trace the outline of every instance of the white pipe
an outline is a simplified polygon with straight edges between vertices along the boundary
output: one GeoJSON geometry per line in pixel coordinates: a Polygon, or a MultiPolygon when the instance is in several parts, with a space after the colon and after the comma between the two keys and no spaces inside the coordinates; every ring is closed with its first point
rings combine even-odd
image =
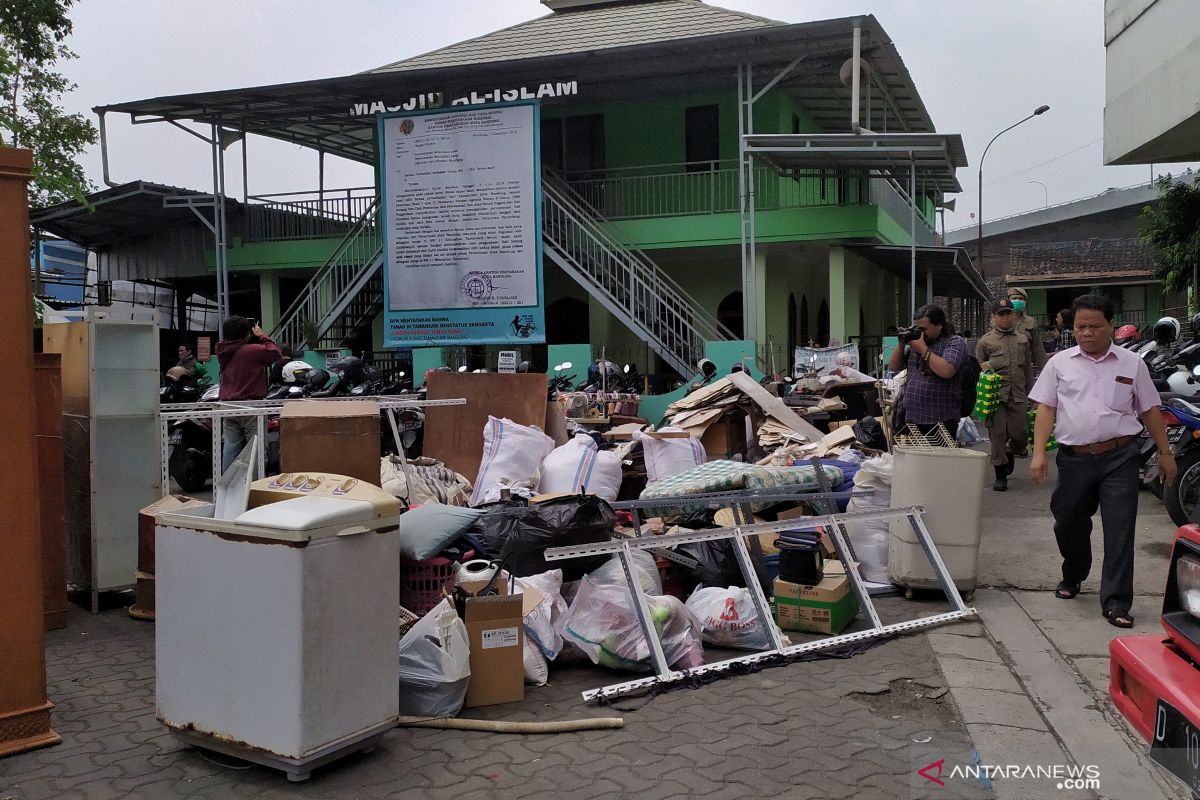
{"type": "Polygon", "coordinates": [[[861,72],[860,67],[861,41],[861,18],[856,18],[854,22],[853,35],[852,62],[852,92],[851,131],[859,133],[860,113],[861,72]]]}

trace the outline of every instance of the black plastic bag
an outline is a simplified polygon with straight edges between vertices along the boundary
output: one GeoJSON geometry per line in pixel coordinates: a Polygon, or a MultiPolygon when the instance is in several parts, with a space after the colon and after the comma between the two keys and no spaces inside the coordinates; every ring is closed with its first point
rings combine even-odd
{"type": "Polygon", "coordinates": [[[506,569],[515,577],[526,577],[557,568],[562,568],[564,581],[578,580],[610,558],[610,554],[551,562],[545,560],[543,555],[546,548],[609,542],[616,524],[615,512],[607,502],[595,495],[571,495],[531,505],[526,508],[502,508],[487,513],[479,519],[476,537],[490,558],[505,559],[506,569]]]}
{"type": "Polygon", "coordinates": [[[852,426],[852,431],[859,442],[866,446],[876,450],[887,451],[887,442],[881,425],[874,417],[865,416],[852,426]]]}
{"type": "MultiPolygon", "coordinates": [[[[730,539],[695,542],[676,546],[676,551],[697,561],[699,565],[691,571],[694,577],[701,586],[709,587],[726,588],[732,586],[745,587],[745,580],[733,549],[733,544],[730,539]]],[[[761,587],[768,596],[772,593],[769,577],[764,565],[758,564],[755,570],[761,587]]]]}

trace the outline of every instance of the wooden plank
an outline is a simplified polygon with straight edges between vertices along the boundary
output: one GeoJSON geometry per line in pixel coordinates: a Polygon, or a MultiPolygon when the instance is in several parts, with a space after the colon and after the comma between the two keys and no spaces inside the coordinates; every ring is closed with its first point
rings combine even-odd
{"type": "Polygon", "coordinates": [[[61,354],[62,413],[86,416],[90,413],[90,393],[91,373],[88,322],[52,323],[43,327],[43,352],[61,354]]]}
{"type": "Polygon", "coordinates": [[[425,420],[423,454],[441,461],[473,482],[477,477],[483,451],[483,432],[489,416],[509,419],[520,424],[545,428],[547,407],[547,375],[537,373],[519,373],[515,374],[434,372],[429,375],[427,396],[429,400],[464,398],[467,405],[427,408],[425,420]]]}

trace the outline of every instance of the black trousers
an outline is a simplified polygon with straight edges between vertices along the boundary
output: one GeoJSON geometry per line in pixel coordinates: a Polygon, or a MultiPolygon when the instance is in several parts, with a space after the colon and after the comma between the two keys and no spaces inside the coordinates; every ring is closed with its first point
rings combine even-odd
{"type": "Polygon", "coordinates": [[[1134,537],[1139,491],[1138,443],[1135,439],[1110,452],[1099,455],[1074,455],[1061,448],[1057,456],[1058,481],[1051,499],[1051,510],[1055,519],[1054,530],[1061,556],[1063,580],[1068,583],[1081,583],[1088,577],[1092,562],[1091,533],[1093,528],[1092,517],[1099,507],[1103,528],[1103,560],[1101,574],[1100,604],[1103,611],[1113,608],[1129,611],[1133,597],[1134,537]]]}

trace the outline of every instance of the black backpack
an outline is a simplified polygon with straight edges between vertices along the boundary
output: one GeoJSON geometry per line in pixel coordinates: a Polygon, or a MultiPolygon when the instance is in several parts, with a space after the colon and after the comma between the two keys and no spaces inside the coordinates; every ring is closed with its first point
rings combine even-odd
{"type": "Polygon", "coordinates": [[[975,405],[977,384],[982,372],[980,363],[975,356],[968,354],[967,360],[958,373],[961,390],[961,396],[959,412],[960,418],[971,416],[975,405]]]}

